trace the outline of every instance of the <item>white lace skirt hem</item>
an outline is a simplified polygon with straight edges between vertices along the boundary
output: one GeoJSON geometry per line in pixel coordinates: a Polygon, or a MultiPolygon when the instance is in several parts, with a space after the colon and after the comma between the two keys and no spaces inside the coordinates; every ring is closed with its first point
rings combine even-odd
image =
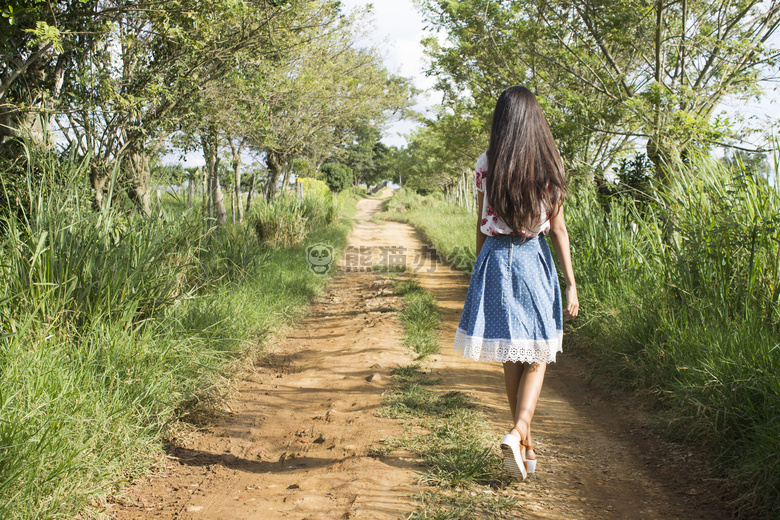
{"type": "Polygon", "coordinates": [[[558,330],[556,338],[548,340],[518,339],[487,339],[479,337],[468,336],[466,332],[458,326],[456,332],[454,346],[455,350],[461,352],[464,357],[479,361],[485,361],[535,363],[548,363],[555,362],[557,353],[562,351],[563,330],[558,330]]]}

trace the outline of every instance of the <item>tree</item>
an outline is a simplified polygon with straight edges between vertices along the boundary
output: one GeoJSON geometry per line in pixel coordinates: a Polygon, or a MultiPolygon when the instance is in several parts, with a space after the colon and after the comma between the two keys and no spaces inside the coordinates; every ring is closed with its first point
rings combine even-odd
{"type": "Polygon", "coordinates": [[[5,4],[0,13],[0,156],[8,156],[11,138],[27,132],[40,144],[48,136],[60,97],[66,88],[66,76],[83,58],[89,48],[107,32],[105,9],[95,0],[64,0],[43,2],[39,0],[20,0],[10,4],[5,4]]]}
{"type": "MultiPolygon", "coordinates": [[[[237,219],[238,223],[243,221],[243,207],[241,203],[241,193],[242,177],[241,173],[242,159],[242,154],[249,138],[245,136],[235,140],[231,135],[228,135],[227,140],[231,149],[232,159],[231,163],[233,170],[234,194],[236,201],[237,219]]],[[[237,220],[235,211],[233,215],[234,222],[237,220]]]]}
{"type": "Polygon", "coordinates": [[[343,164],[336,162],[332,162],[323,164],[320,169],[323,175],[323,179],[333,193],[338,193],[351,186],[353,178],[353,173],[349,167],[343,164]]]}
{"type": "MultiPolygon", "coordinates": [[[[51,160],[56,160],[55,140],[52,133],[52,125],[62,98],[69,95],[68,78],[89,47],[105,33],[104,18],[84,16],[85,11],[99,12],[95,1],[87,0],[20,0],[0,5],[0,176],[0,213],[18,213],[29,204],[29,183],[40,186],[42,172],[29,168],[23,140],[31,154],[47,154],[51,160]]],[[[57,179],[48,179],[56,184],[57,179]]]]}
{"type": "Polygon", "coordinates": [[[437,119],[451,118],[441,129],[449,131],[441,138],[448,141],[461,141],[460,146],[450,146],[452,152],[468,151],[469,158],[461,158],[473,166],[476,143],[483,152],[496,99],[504,89],[513,84],[524,84],[538,95],[568,170],[578,175],[592,176],[594,172],[605,171],[626,145],[627,138],[608,133],[596,134],[590,129],[595,125],[614,127],[621,115],[614,105],[603,103],[584,88],[577,91],[570,74],[549,69],[528,55],[527,42],[536,37],[533,20],[525,19],[526,11],[520,3],[509,3],[492,0],[477,0],[473,2],[425,2],[425,13],[432,26],[447,33],[447,41],[441,45],[438,38],[430,37],[424,41],[431,61],[430,74],[437,76],[436,87],[444,93],[443,108],[437,119]]]}
{"type": "Polygon", "coordinates": [[[61,133],[85,155],[93,154],[92,177],[97,206],[101,205],[111,165],[117,161],[121,164],[122,180],[130,196],[144,213],[149,212],[149,190],[148,157],[165,144],[169,135],[188,119],[208,91],[224,82],[243,63],[275,59],[280,51],[276,42],[285,43],[284,35],[307,26],[319,11],[336,9],[333,3],[298,0],[271,3],[262,0],[201,2],[194,0],[143,3],[114,0],[100,3],[111,14],[108,35],[94,45],[79,70],[76,93],[70,98],[61,133]]]}
{"type": "Polygon", "coordinates": [[[251,209],[251,205],[258,177],[263,176],[267,173],[267,169],[262,165],[255,162],[249,166],[250,180],[247,189],[247,199],[245,211],[248,215],[251,209]]]}
{"type": "Polygon", "coordinates": [[[443,189],[453,183],[453,174],[447,163],[448,156],[445,145],[441,139],[442,134],[430,126],[424,126],[415,130],[408,136],[406,148],[400,150],[397,159],[396,169],[404,175],[404,186],[414,189],[429,190],[433,188],[443,189]]]}
{"type": "Polygon", "coordinates": [[[768,172],[772,171],[770,164],[769,157],[764,153],[751,153],[740,150],[735,150],[725,156],[720,160],[735,170],[742,170],[754,174],[761,175],[767,177],[768,172]]]}
{"type": "Polygon", "coordinates": [[[111,172],[119,171],[118,183],[143,214],[150,213],[150,160],[161,153],[175,135],[183,149],[202,148],[207,164],[206,214],[214,214],[221,223],[221,188],[217,173],[224,148],[229,148],[234,192],[240,198],[242,152],[263,150],[268,169],[266,192],[272,196],[281,175],[286,185],[295,159],[305,159],[315,168],[329,158],[344,155],[344,143],[353,142],[356,127],[381,126],[391,115],[408,107],[411,89],[407,80],[388,74],[375,50],[357,48],[359,14],[344,15],[337,0],[217,0],[210,2],[175,0],[161,3],[154,0],[64,0],[60,1],[22,0],[0,10],[0,51],[0,123],[8,123],[8,132],[0,132],[0,156],[6,155],[10,138],[19,134],[23,128],[47,136],[46,121],[55,121],[67,150],[88,160],[95,207],[101,209],[110,184],[111,172]],[[45,115],[39,129],[35,130],[34,116],[45,115]]]}
{"type": "Polygon", "coordinates": [[[357,48],[356,42],[362,34],[358,30],[359,12],[300,33],[307,43],[295,53],[284,53],[284,64],[270,81],[271,87],[267,101],[269,130],[264,142],[267,157],[268,175],[264,189],[265,197],[273,197],[280,179],[283,188],[288,185],[293,159],[304,154],[317,166],[329,158],[339,159],[344,152],[343,143],[353,142],[356,129],[365,126],[379,127],[394,114],[402,113],[410,103],[412,92],[408,79],[388,74],[376,50],[357,48]]]}
{"type": "MultiPolygon", "coordinates": [[[[195,140],[210,145],[202,147],[207,164],[218,164],[209,156],[218,152],[219,146],[229,146],[230,165],[232,169],[231,184],[231,200],[236,202],[233,213],[234,220],[242,221],[244,209],[241,200],[243,153],[247,149],[263,150],[271,128],[269,121],[269,101],[275,89],[274,80],[284,73],[286,65],[284,57],[299,55],[306,43],[305,33],[317,27],[327,26],[339,18],[338,3],[326,2],[299,2],[294,13],[289,13],[285,22],[275,27],[273,54],[240,54],[233,56],[233,69],[228,71],[219,79],[200,91],[192,111],[179,127],[184,137],[180,140],[186,148],[195,140]]],[[[209,207],[219,215],[224,210],[219,206],[222,199],[220,181],[215,170],[210,170],[209,186],[211,187],[209,207]]],[[[247,206],[247,211],[251,204],[251,193],[257,176],[253,175],[247,206]]],[[[219,226],[223,223],[222,219],[216,219],[219,226]]]]}
{"type": "Polygon", "coordinates": [[[356,186],[362,183],[370,184],[382,180],[382,176],[385,172],[382,162],[388,152],[387,147],[380,141],[381,133],[377,127],[362,125],[355,129],[355,137],[352,143],[346,146],[346,153],[343,161],[353,172],[353,181],[356,186]]]}
{"type": "Polygon", "coordinates": [[[516,83],[528,83],[555,111],[551,125],[560,142],[576,138],[573,153],[563,144],[563,155],[582,164],[588,160],[587,150],[600,150],[602,172],[634,139],[643,139],[658,176],[664,180],[669,171],[662,164],[677,157],[688,147],[722,142],[726,130],[722,120],[713,115],[724,98],[744,99],[760,94],[761,83],[771,78],[779,54],[767,44],[780,22],[780,3],[776,0],[765,1],[751,0],[715,3],[704,0],[618,0],[561,0],[501,2],[497,0],[434,0],[423,2],[428,19],[434,26],[449,32],[451,46],[442,48],[429,41],[435,73],[440,74],[445,91],[474,87],[477,98],[496,83],[490,75],[516,83]],[[562,131],[566,118],[576,123],[572,133],[562,131]],[[478,87],[481,78],[488,87],[478,87]]]}
{"type": "Polygon", "coordinates": [[[223,226],[227,221],[227,214],[224,203],[224,196],[222,191],[219,172],[220,160],[219,154],[220,142],[220,137],[218,128],[213,123],[210,124],[200,132],[200,136],[203,152],[206,159],[206,175],[208,179],[205,183],[208,189],[204,191],[204,216],[207,220],[212,219],[216,225],[223,226]]]}

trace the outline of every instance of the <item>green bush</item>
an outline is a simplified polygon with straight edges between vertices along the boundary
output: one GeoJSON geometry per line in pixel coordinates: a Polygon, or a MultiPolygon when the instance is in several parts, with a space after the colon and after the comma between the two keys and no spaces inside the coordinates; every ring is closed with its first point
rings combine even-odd
{"type": "Polygon", "coordinates": [[[250,220],[260,241],[272,247],[293,247],[302,244],[310,229],[315,226],[334,224],[339,215],[340,208],[338,200],[329,193],[325,196],[314,194],[301,197],[293,193],[282,193],[270,201],[263,200],[253,206],[253,210],[250,220]]]}
{"type": "Polygon", "coordinates": [[[353,172],[348,166],[336,162],[332,163],[326,163],[321,166],[320,170],[323,174],[326,183],[333,193],[338,193],[352,185],[353,179],[353,172]]]}
{"type": "Polygon", "coordinates": [[[298,177],[296,180],[296,190],[301,194],[307,197],[313,197],[330,200],[331,192],[328,185],[323,180],[307,177],[298,177]]]}

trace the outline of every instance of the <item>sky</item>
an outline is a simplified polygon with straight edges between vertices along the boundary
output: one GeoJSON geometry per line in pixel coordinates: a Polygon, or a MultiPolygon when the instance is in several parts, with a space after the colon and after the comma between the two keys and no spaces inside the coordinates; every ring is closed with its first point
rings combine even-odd
{"type": "MultiPolygon", "coordinates": [[[[376,47],[384,56],[384,63],[390,72],[413,80],[413,85],[424,92],[418,96],[414,110],[423,112],[441,101],[441,94],[433,89],[434,79],[425,76],[424,71],[427,67],[421,42],[426,35],[422,17],[411,0],[341,0],[342,5],[349,9],[354,8],[362,8],[371,3],[374,27],[369,31],[370,35],[367,42],[360,43],[376,47]]],[[[398,121],[388,125],[382,140],[386,145],[403,146],[406,142],[402,135],[410,132],[418,123],[411,121],[398,121]]]]}

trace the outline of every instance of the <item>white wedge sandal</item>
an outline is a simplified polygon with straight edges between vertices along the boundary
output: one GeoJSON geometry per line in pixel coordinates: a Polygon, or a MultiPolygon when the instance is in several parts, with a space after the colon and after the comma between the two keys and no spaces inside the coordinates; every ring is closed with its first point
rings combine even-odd
{"type": "Polygon", "coordinates": [[[511,434],[511,432],[505,435],[501,442],[501,448],[504,459],[505,466],[508,473],[517,480],[524,480],[527,476],[528,472],[527,461],[522,459],[522,447],[528,448],[528,443],[522,435],[516,428],[512,428],[520,434],[521,440],[511,434]]]}

